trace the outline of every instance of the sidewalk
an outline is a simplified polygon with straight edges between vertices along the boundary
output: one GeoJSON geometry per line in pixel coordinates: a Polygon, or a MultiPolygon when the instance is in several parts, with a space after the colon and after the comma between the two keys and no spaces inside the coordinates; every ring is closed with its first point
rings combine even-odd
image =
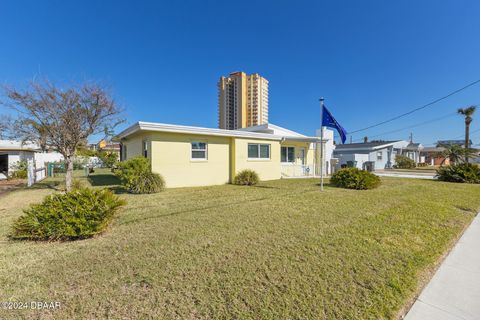
{"type": "Polygon", "coordinates": [[[425,287],[405,318],[407,320],[476,320],[480,319],[480,214],[477,214],[472,223],[449,254],[426,287],[425,287]]]}
{"type": "Polygon", "coordinates": [[[373,172],[375,174],[379,176],[390,177],[412,178],[419,179],[435,179],[435,176],[436,172],[428,172],[417,170],[403,170],[388,169],[384,170],[377,170],[373,172]]]}

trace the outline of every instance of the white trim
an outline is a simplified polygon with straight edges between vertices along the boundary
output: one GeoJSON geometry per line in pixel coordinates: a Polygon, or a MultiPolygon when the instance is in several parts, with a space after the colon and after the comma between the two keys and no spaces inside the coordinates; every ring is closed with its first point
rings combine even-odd
{"type": "Polygon", "coordinates": [[[258,139],[280,141],[285,140],[311,142],[315,142],[319,140],[317,137],[283,136],[266,133],[262,133],[236,130],[229,130],[210,128],[188,126],[147,122],[138,122],[124,130],[115,136],[114,140],[118,141],[127,137],[137,132],[142,131],[166,132],[213,136],[235,137],[242,138],[258,139]]]}
{"type": "Polygon", "coordinates": [[[191,158],[190,160],[194,162],[204,161],[202,162],[208,161],[208,143],[203,141],[191,141],[190,144],[191,149],[190,152],[191,158]],[[204,158],[193,158],[193,152],[196,151],[204,152],[205,154],[204,158]],[[205,148],[203,149],[193,149],[193,143],[203,143],[205,144],[205,148]]]}

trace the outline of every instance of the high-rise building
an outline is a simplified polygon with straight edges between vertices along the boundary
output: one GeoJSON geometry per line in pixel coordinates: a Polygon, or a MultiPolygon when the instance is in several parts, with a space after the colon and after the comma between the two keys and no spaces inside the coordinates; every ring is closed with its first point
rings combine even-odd
{"type": "Polygon", "coordinates": [[[258,74],[254,74],[248,75],[243,72],[235,72],[226,77],[222,76],[219,80],[218,85],[219,113],[219,128],[233,130],[268,123],[268,81],[258,74]]]}

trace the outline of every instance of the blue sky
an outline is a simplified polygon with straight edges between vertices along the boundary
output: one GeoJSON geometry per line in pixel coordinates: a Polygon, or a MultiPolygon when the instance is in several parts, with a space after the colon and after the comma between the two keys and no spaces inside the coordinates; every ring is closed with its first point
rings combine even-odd
{"type": "MultiPolygon", "coordinates": [[[[318,97],[324,96],[331,112],[348,131],[359,129],[422,105],[480,78],[479,50],[480,46],[480,3],[475,1],[185,1],[3,1],[0,10],[0,82],[21,86],[39,74],[61,84],[95,79],[111,87],[117,100],[126,108],[127,126],[139,120],[213,127],[217,125],[217,81],[220,76],[239,70],[249,73],[258,72],[270,81],[270,122],[311,135],[319,125],[318,97]]],[[[433,106],[397,121],[353,135],[354,141],[366,135],[380,139],[407,139],[411,131],[414,139],[427,145],[439,139],[457,138],[463,134],[463,119],[453,114],[457,107],[480,103],[480,84],[433,106]],[[421,126],[389,134],[383,133],[439,118],[443,119],[421,126]]],[[[480,129],[480,109],[472,126],[472,132],[480,129]]],[[[480,143],[480,131],[473,134],[474,143],[480,143]]]]}

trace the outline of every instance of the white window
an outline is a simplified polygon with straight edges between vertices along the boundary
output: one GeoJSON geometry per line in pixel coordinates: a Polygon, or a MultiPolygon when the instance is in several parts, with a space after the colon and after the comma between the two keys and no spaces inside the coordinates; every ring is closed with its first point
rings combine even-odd
{"type": "Polygon", "coordinates": [[[291,163],[295,162],[295,148],[293,147],[281,147],[281,162],[286,163],[291,162],[291,163]]]}
{"type": "Polygon", "coordinates": [[[270,144],[250,144],[249,142],[248,147],[248,158],[251,159],[270,159],[270,144]]]}
{"type": "Polygon", "coordinates": [[[207,158],[207,143],[203,142],[192,142],[191,145],[191,159],[194,160],[206,160],[207,158]]]}
{"type": "Polygon", "coordinates": [[[377,151],[377,160],[382,160],[383,158],[383,152],[381,151],[377,151]]]}

